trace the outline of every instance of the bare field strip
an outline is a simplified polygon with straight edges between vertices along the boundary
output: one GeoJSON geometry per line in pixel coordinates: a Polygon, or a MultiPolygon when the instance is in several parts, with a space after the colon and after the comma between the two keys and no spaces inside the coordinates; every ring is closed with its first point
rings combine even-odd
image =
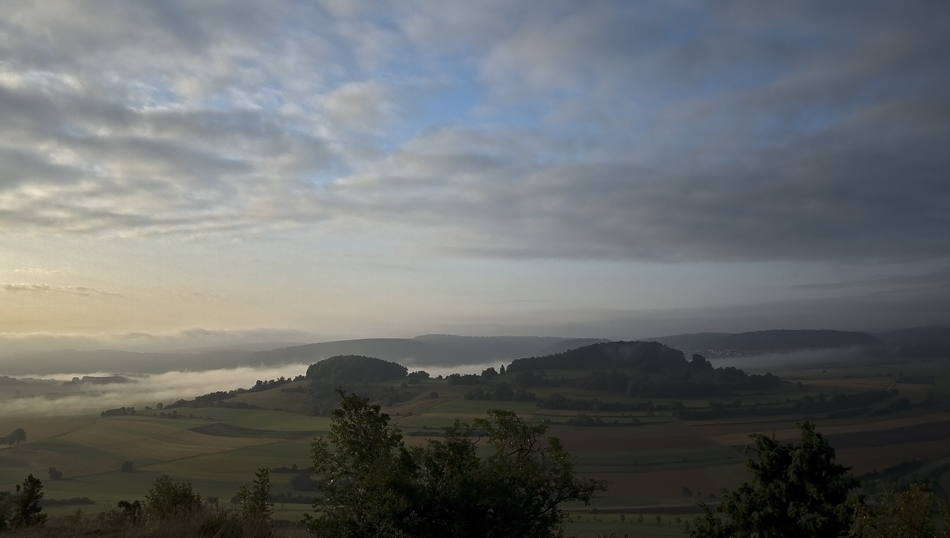
{"type": "MultiPolygon", "coordinates": [[[[293,440],[242,448],[224,452],[179,460],[163,462],[147,466],[144,470],[164,472],[174,476],[182,476],[212,480],[231,481],[238,483],[249,481],[255,471],[261,467],[289,467],[295,464],[303,470],[312,464],[309,441],[293,440]]],[[[276,491],[281,491],[281,487],[287,483],[290,475],[273,472],[271,479],[276,491]]]]}
{"type": "Polygon", "coordinates": [[[950,456],[950,444],[946,440],[894,444],[885,446],[853,448],[838,450],[837,455],[840,462],[845,465],[852,467],[854,473],[859,475],[876,470],[882,470],[887,467],[915,459],[925,462],[933,461],[950,456]]]}
{"type": "Polygon", "coordinates": [[[253,439],[209,436],[185,429],[171,427],[151,422],[102,420],[80,430],[74,431],[60,437],[65,441],[112,453],[128,459],[149,459],[159,461],[165,461],[225,451],[274,441],[267,439],[253,439]]]}
{"type": "MultiPolygon", "coordinates": [[[[677,448],[698,448],[703,447],[718,448],[719,445],[703,437],[697,436],[649,437],[603,437],[599,438],[593,437],[565,437],[561,438],[564,448],[572,453],[587,450],[626,452],[649,450],[657,450],[677,448]]],[[[621,427],[610,429],[623,429],[621,427]]]]}
{"type": "Polygon", "coordinates": [[[682,487],[687,487],[697,496],[712,493],[719,494],[720,487],[705,469],[684,469],[667,471],[635,473],[582,473],[588,477],[609,482],[607,495],[611,497],[623,497],[633,499],[640,498],[653,499],[657,498],[672,499],[679,499],[683,502],[689,502],[693,500],[682,497],[682,487]]]}
{"type": "Polygon", "coordinates": [[[570,439],[581,439],[600,442],[604,440],[621,438],[626,439],[654,439],[664,437],[693,437],[703,440],[703,436],[697,435],[689,428],[678,422],[669,421],[657,423],[645,423],[640,425],[606,426],[585,427],[579,426],[551,425],[547,433],[558,438],[565,442],[570,439]]]}
{"type": "MultiPolygon", "coordinates": [[[[945,441],[950,439],[950,419],[944,421],[907,425],[884,430],[878,429],[840,433],[827,433],[826,437],[832,445],[837,449],[881,447],[898,444],[939,441],[945,441]]],[[[950,443],[947,443],[947,452],[950,452],[950,443]]]]}
{"type": "MultiPolygon", "coordinates": [[[[819,421],[818,431],[829,438],[851,434],[861,434],[867,432],[883,432],[890,431],[899,433],[903,428],[926,428],[934,424],[950,422],[950,413],[944,412],[939,412],[912,416],[908,416],[881,420],[868,417],[857,423],[835,424],[831,421],[819,421]]],[[[754,433],[770,435],[774,432],[776,439],[785,441],[798,438],[800,433],[794,425],[794,420],[787,421],[770,421],[764,424],[770,424],[781,428],[769,429],[764,427],[762,423],[749,422],[743,423],[721,423],[706,425],[694,424],[697,430],[704,433],[709,430],[717,427],[734,431],[744,429],[744,433],[728,433],[707,435],[709,439],[727,446],[737,446],[749,444],[749,434],[754,433]]]]}
{"type": "Polygon", "coordinates": [[[18,428],[22,428],[26,431],[28,442],[54,437],[85,427],[100,419],[97,415],[79,416],[38,417],[34,416],[22,417],[6,417],[0,416],[0,437],[5,435],[18,428]]]}
{"type": "Polygon", "coordinates": [[[290,439],[311,438],[323,432],[316,431],[284,430],[262,430],[243,427],[219,422],[190,428],[190,431],[205,435],[220,437],[241,438],[290,439]]]}
{"type": "Polygon", "coordinates": [[[64,472],[67,478],[110,471],[118,468],[123,459],[109,452],[69,442],[59,438],[50,438],[25,444],[11,450],[0,451],[0,489],[12,489],[13,484],[21,482],[26,475],[31,473],[42,478],[51,465],[64,472]]]}

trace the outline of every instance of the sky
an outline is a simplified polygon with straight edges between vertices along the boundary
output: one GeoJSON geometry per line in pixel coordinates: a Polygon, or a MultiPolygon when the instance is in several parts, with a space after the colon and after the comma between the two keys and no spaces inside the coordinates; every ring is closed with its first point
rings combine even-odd
{"type": "Polygon", "coordinates": [[[950,323],[950,5],[944,0],[897,2],[472,1],[248,0],[93,2],[10,0],[0,14],[0,352],[69,347],[164,349],[256,341],[297,341],[426,334],[586,336],[627,339],[691,332],[802,328],[876,330],[950,323]]]}

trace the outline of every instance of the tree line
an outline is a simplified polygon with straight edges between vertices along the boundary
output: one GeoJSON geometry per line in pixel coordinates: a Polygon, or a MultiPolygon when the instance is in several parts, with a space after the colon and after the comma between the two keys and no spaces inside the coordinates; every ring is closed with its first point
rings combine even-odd
{"type": "MultiPolygon", "coordinates": [[[[158,476],[144,501],[119,501],[115,508],[101,513],[94,519],[84,518],[81,511],[49,521],[43,510],[43,502],[43,483],[30,473],[14,493],[0,491],[0,532],[41,528],[41,535],[56,536],[64,534],[135,536],[176,536],[183,538],[202,536],[225,538],[273,538],[272,523],[271,487],[268,469],[260,468],[251,484],[241,486],[234,499],[238,509],[228,510],[219,507],[215,498],[202,499],[189,482],[177,482],[167,475],[158,476]]],[[[68,504],[89,504],[75,502],[89,499],[70,499],[68,504]]]]}

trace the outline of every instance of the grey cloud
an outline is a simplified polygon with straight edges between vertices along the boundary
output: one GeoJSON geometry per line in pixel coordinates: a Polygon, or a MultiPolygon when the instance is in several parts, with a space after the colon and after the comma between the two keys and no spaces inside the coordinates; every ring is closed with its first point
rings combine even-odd
{"type": "Polygon", "coordinates": [[[0,72],[0,229],[7,233],[232,234],[294,226],[356,225],[370,233],[384,224],[423,232],[428,243],[412,247],[478,256],[634,259],[640,260],[935,259],[950,253],[946,146],[950,148],[950,76],[946,68],[948,10],[943,2],[920,3],[915,10],[883,3],[764,5],[752,1],[704,5],[674,3],[546,2],[543,8],[510,2],[496,4],[367,2],[358,5],[236,2],[109,4],[96,7],[65,2],[47,10],[19,3],[0,19],[4,63],[0,72]],[[400,113],[403,102],[426,102],[417,93],[457,63],[487,86],[474,112],[452,124],[421,128],[400,113]]]}
{"type": "MultiPolygon", "coordinates": [[[[227,347],[258,349],[265,349],[267,342],[290,345],[352,338],[354,335],[323,335],[299,330],[266,328],[239,330],[214,330],[197,328],[165,333],[76,334],[60,333],[0,333],[0,343],[2,347],[0,358],[20,353],[49,351],[66,349],[93,350],[109,349],[146,352],[199,350],[208,348],[227,347]]],[[[271,349],[284,346],[275,344],[271,349]]]]}
{"type": "MultiPolygon", "coordinates": [[[[497,136],[491,149],[472,151],[485,141],[480,135],[431,132],[432,144],[417,144],[437,151],[404,152],[389,160],[373,181],[345,183],[349,199],[358,199],[362,193],[390,192],[390,197],[362,197],[367,209],[384,213],[386,218],[411,224],[444,226],[443,245],[472,253],[525,257],[594,257],[675,260],[711,260],[928,258],[945,256],[950,249],[950,220],[943,209],[950,201],[940,164],[946,140],[931,135],[891,141],[887,152],[880,151],[882,140],[866,141],[872,131],[876,122],[854,126],[853,131],[800,138],[782,148],[747,151],[741,160],[696,167],[671,164],[668,171],[630,164],[534,164],[516,151],[525,145],[505,136],[497,136]],[[442,144],[438,139],[455,139],[455,144],[442,144]]],[[[893,120],[912,112],[904,107],[896,107],[893,120]]]]}
{"type": "Polygon", "coordinates": [[[795,290],[809,290],[839,292],[872,295],[878,297],[892,296],[925,295],[933,297],[950,295],[950,268],[944,268],[939,270],[913,275],[899,275],[883,277],[872,279],[804,284],[789,286],[795,290]]]}

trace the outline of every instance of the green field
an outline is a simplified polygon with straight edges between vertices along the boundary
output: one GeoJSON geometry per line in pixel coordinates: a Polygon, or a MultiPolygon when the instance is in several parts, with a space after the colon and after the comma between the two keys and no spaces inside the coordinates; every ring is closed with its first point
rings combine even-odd
{"type": "MultiPolygon", "coordinates": [[[[0,428],[23,427],[28,433],[28,441],[17,446],[0,448],[0,488],[10,490],[30,472],[43,480],[47,499],[91,498],[96,504],[81,507],[86,514],[111,508],[119,500],[142,499],[158,475],[167,474],[178,480],[187,480],[205,497],[215,497],[227,505],[241,484],[251,481],[256,468],[309,467],[311,438],[329,430],[331,419],[276,409],[302,407],[302,394],[271,390],[247,394],[235,399],[270,409],[179,408],[177,418],[162,418],[155,409],[131,416],[0,417],[0,428]],[[49,466],[64,472],[61,480],[47,480],[49,466]],[[125,460],[134,462],[134,472],[118,471],[125,460]]],[[[687,513],[698,501],[715,502],[725,489],[732,489],[746,479],[742,449],[750,433],[773,433],[784,439],[796,436],[795,422],[806,417],[797,415],[731,417],[709,420],[680,420],[669,410],[623,413],[587,413],[606,422],[619,421],[619,426],[570,426],[565,423],[581,413],[538,408],[534,402],[500,402],[467,400],[462,396],[471,388],[433,379],[411,387],[418,396],[384,409],[404,432],[408,444],[425,444],[426,437],[459,419],[470,420],[495,407],[513,410],[528,421],[550,421],[549,433],[559,438],[574,458],[577,473],[609,481],[609,490],[596,496],[591,507],[571,506],[572,520],[567,531],[583,536],[614,533],[618,536],[680,536],[696,513],[687,513]]],[[[830,439],[876,439],[897,431],[888,444],[865,448],[850,445],[839,451],[839,459],[859,473],[880,470],[917,458],[924,463],[950,457],[950,432],[941,438],[940,425],[950,420],[947,361],[918,362],[911,364],[887,364],[857,369],[783,371],[782,376],[794,382],[773,390],[740,396],[745,405],[776,405],[808,395],[848,394],[890,386],[897,371],[935,375],[937,385],[900,389],[914,402],[930,396],[937,401],[886,415],[831,418],[820,412],[810,417],[830,439]],[[910,427],[926,430],[928,439],[902,438],[898,433],[910,427]]],[[[574,398],[598,398],[603,401],[636,401],[617,394],[545,387],[537,390],[538,397],[555,392],[574,398]]],[[[277,519],[299,520],[310,507],[304,503],[275,506],[277,519]]],[[[711,398],[652,400],[662,406],[677,402],[687,408],[708,409],[711,398]]],[[[275,493],[307,494],[290,490],[290,474],[272,473],[275,493]]],[[[75,505],[46,508],[52,514],[74,512],[75,505]]],[[[934,474],[936,484],[949,484],[947,472],[934,474]]]]}

